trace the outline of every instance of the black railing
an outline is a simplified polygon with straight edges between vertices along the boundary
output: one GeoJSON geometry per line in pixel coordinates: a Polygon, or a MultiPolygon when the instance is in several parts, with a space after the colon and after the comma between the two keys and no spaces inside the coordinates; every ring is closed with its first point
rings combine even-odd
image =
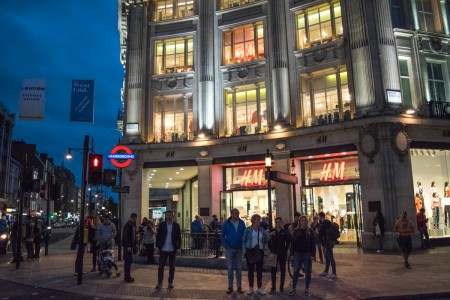
{"type": "Polygon", "coordinates": [[[439,118],[450,118],[450,102],[430,101],[429,100],[429,105],[430,117],[439,118]]]}
{"type": "Polygon", "coordinates": [[[181,247],[182,255],[188,256],[207,257],[214,257],[218,258],[222,255],[223,251],[220,240],[220,231],[211,231],[209,232],[196,233],[186,232],[182,232],[182,243],[181,247]]]}

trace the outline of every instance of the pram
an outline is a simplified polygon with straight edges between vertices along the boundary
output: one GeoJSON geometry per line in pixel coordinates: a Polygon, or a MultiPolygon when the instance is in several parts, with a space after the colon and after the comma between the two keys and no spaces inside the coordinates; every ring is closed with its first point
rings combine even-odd
{"type": "Polygon", "coordinates": [[[113,251],[111,250],[102,250],[101,252],[100,250],[97,259],[97,260],[99,267],[99,276],[102,276],[104,273],[108,279],[110,277],[112,273],[112,269],[114,268],[116,272],[116,277],[120,276],[117,265],[114,260],[113,251]]]}

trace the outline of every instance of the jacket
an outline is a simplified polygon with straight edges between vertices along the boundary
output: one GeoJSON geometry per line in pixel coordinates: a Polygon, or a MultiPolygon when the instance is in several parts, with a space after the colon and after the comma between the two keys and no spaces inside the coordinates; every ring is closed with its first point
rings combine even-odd
{"type": "Polygon", "coordinates": [[[422,232],[426,231],[427,227],[427,224],[428,220],[425,215],[426,214],[417,213],[416,217],[418,230],[422,232]]]}
{"type": "Polygon", "coordinates": [[[315,256],[316,247],[315,240],[315,236],[314,231],[310,228],[306,228],[306,230],[303,230],[299,228],[296,228],[293,233],[291,244],[292,249],[291,253],[297,252],[300,250],[296,249],[299,245],[298,244],[301,240],[305,240],[307,244],[302,244],[299,246],[303,249],[304,253],[311,253],[311,256],[315,256]]]}
{"type": "Polygon", "coordinates": [[[245,224],[240,218],[239,220],[238,227],[236,231],[234,226],[231,222],[231,217],[222,225],[221,236],[221,241],[222,245],[226,248],[237,249],[242,249],[243,247],[243,236],[245,228],[245,224]]]}
{"type": "Polygon", "coordinates": [[[319,223],[320,224],[319,231],[319,237],[323,245],[329,244],[333,244],[336,242],[331,240],[328,233],[330,229],[331,225],[331,221],[326,219],[319,223]]]}
{"type": "MultiPolygon", "coordinates": [[[[252,235],[254,230],[253,230],[252,226],[250,226],[245,229],[243,239],[243,247],[247,249],[251,249],[252,247],[252,235]]],[[[260,226],[260,230],[259,234],[263,236],[262,237],[263,250],[269,239],[269,237],[266,231],[261,227],[260,226]]]]}
{"type": "Polygon", "coordinates": [[[287,229],[282,228],[279,232],[275,229],[274,229],[269,232],[275,232],[275,235],[271,237],[270,242],[269,240],[268,246],[271,252],[276,254],[280,258],[286,258],[287,256],[287,252],[290,246],[291,240],[290,234],[289,233],[287,229]]]}
{"type": "Polygon", "coordinates": [[[154,244],[155,242],[155,236],[156,232],[154,228],[150,229],[149,230],[148,226],[144,233],[143,238],[144,245],[145,244],[154,244]]]}
{"type": "Polygon", "coordinates": [[[376,230],[375,228],[377,223],[380,229],[381,234],[383,237],[385,232],[384,217],[378,218],[379,217],[375,217],[373,222],[374,230],[373,228],[374,234],[375,236],[376,234],[376,230]]]}
{"type": "MultiPolygon", "coordinates": [[[[167,235],[167,221],[164,221],[159,224],[156,237],[156,247],[161,251],[164,245],[167,235]]],[[[175,222],[173,222],[172,233],[172,244],[175,251],[181,248],[181,232],[179,224],[175,222]]]]}
{"type": "Polygon", "coordinates": [[[131,220],[130,220],[126,222],[123,228],[122,245],[123,247],[128,248],[133,248],[135,244],[135,239],[136,235],[135,231],[135,227],[131,220]]]}

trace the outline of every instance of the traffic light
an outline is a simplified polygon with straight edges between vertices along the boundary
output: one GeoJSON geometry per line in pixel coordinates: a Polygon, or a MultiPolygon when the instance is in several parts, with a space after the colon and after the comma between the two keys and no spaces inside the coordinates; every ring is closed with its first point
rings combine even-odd
{"type": "Polygon", "coordinates": [[[116,184],[117,170],[113,169],[105,169],[104,172],[103,181],[103,185],[110,186],[115,186],[116,184]]]}
{"type": "Polygon", "coordinates": [[[92,185],[98,185],[102,184],[103,163],[103,156],[100,154],[90,154],[89,157],[89,164],[88,179],[88,183],[92,185]]]}

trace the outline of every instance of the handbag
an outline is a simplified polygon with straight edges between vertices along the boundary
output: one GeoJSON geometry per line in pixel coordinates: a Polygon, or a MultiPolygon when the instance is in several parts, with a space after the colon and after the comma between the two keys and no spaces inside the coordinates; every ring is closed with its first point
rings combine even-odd
{"type": "Polygon", "coordinates": [[[276,268],[277,266],[277,254],[273,253],[268,253],[266,257],[265,265],[276,268]]]}
{"type": "MultiPolygon", "coordinates": [[[[246,257],[248,261],[250,264],[254,264],[262,261],[263,260],[263,256],[259,247],[259,245],[258,243],[257,246],[253,248],[247,248],[246,251],[246,257]]],[[[258,232],[258,237],[257,239],[259,244],[259,231],[258,232]]]]}

